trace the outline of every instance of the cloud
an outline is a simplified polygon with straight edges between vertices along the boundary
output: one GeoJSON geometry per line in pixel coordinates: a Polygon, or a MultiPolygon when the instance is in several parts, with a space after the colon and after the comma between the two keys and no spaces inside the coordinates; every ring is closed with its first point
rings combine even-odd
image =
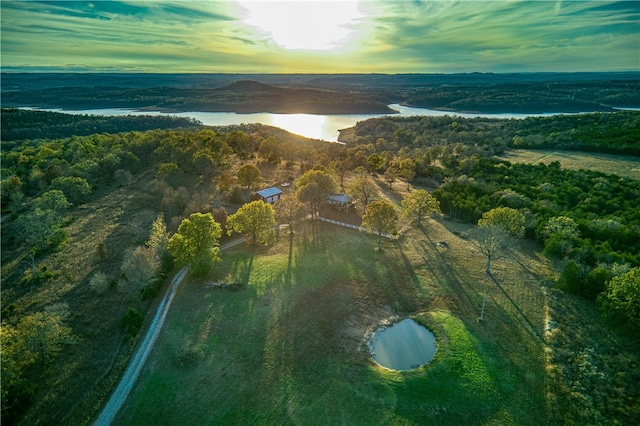
{"type": "MultiPolygon", "coordinates": [[[[639,39],[640,3],[633,1],[403,1],[368,0],[357,3],[358,14],[340,24],[350,36],[339,43],[326,43],[326,50],[312,51],[286,48],[275,42],[273,31],[247,24],[250,11],[240,3],[233,1],[147,1],[49,2],[1,2],[2,67],[72,67],[173,72],[469,72],[638,70],[640,59],[639,39]]],[[[270,2],[264,10],[284,17],[292,10],[288,2],[270,2]]]]}

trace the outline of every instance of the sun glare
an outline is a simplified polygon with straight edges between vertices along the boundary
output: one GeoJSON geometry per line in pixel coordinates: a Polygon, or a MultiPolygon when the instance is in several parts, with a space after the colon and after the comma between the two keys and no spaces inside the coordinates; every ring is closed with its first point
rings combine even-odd
{"type": "Polygon", "coordinates": [[[329,50],[339,48],[349,43],[351,37],[356,30],[355,26],[361,16],[358,10],[357,1],[318,0],[314,1],[270,1],[242,0],[238,2],[248,11],[248,15],[244,21],[247,24],[258,28],[275,43],[283,48],[291,50],[329,50]]]}

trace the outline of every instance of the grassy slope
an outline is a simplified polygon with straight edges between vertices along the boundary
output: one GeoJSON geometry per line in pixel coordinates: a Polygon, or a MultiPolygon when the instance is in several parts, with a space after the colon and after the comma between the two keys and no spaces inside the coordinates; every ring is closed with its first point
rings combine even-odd
{"type": "Polygon", "coordinates": [[[443,424],[536,424],[546,416],[544,350],[539,338],[544,322],[544,297],[534,270],[548,270],[544,260],[524,253],[496,263],[496,277],[533,326],[533,330],[499,289],[483,274],[483,259],[451,231],[460,231],[458,224],[432,222],[427,231],[412,231],[398,243],[387,242],[383,253],[377,252],[370,236],[330,225],[304,226],[291,242],[284,236],[277,245],[267,248],[240,247],[224,254],[224,259],[212,280],[245,282],[246,289],[236,292],[206,290],[198,279],[183,283],[162,336],[130,401],[120,414],[119,424],[222,424],[226,423],[297,424],[423,424],[428,421],[443,424]],[[380,321],[395,315],[411,315],[431,326],[439,337],[439,349],[434,363],[413,372],[392,372],[371,363],[363,337],[376,328],[380,321]],[[489,293],[484,323],[477,323],[483,290],[489,293]],[[452,248],[440,252],[433,242],[446,239],[452,248]],[[196,354],[191,361],[184,361],[188,347],[196,354]]]}

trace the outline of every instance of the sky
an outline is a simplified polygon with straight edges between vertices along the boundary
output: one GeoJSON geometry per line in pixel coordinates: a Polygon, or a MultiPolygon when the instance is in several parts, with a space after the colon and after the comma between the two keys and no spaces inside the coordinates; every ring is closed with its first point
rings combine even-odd
{"type": "Polygon", "coordinates": [[[1,66],[3,71],[84,71],[107,72],[216,73],[407,73],[640,71],[640,1],[492,1],[349,0],[283,1],[236,0],[220,1],[13,1],[1,0],[1,66]]]}

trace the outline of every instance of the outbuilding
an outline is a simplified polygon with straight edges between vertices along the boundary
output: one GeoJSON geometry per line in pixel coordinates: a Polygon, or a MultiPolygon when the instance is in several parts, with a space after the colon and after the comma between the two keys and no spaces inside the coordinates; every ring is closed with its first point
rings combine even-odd
{"type": "Polygon", "coordinates": [[[283,195],[283,191],[276,187],[268,187],[270,188],[263,189],[255,193],[255,199],[264,201],[265,202],[271,204],[281,199],[283,195]]]}
{"type": "Polygon", "coordinates": [[[353,203],[352,196],[344,194],[334,194],[327,196],[326,200],[328,204],[337,209],[343,211],[347,211],[353,203]]]}

